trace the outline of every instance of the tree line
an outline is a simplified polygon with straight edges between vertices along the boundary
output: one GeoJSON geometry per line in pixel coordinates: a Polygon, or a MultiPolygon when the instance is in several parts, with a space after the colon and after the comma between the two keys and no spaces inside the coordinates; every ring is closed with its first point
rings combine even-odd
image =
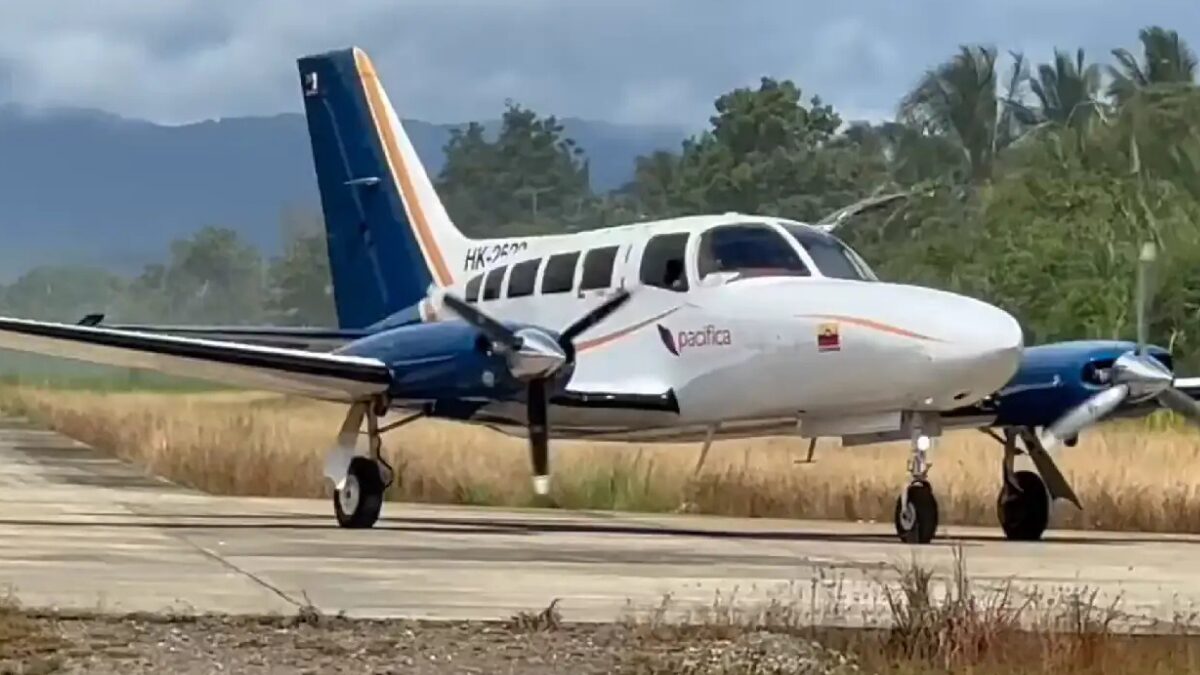
{"type": "MultiPolygon", "coordinates": [[[[964,292],[1002,305],[1021,319],[1030,343],[1075,338],[1129,338],[1134,335],[1133,284],[1139,243],[1153,238],[1163,251],[1154,280],[1158,293],[1150,314],[1154,341],[1172,348],[1193,368],[1200,362],[1200,224],[1200,101],[1196,55],[1176,32],[1159,26],[1141,29],[1137,53],[1118,48],[1096,61],[1080,50],[1058,49],[1044,62],[984,45],[965,45],[917,77],[889,121],[847,123],[833,106],[788,80],[767,78],[717,97],[708,127],[672,150],[638,158],[629,184],[600,195],[589,188],[587,151],[566,136],[558,120],[507,101],[496,134],[474,122],[452,133],[436,183],[451,215],[471,236],[497,236],[572,231],[687,214],[738,211],[811,221],[865,196],[902,192],[907,198],[847,221],[839,232],[888,280],[919,283],[964,292]]],[[[93,269],[45,268],[34,269],[0,292],[5,313],[64,320],[102,309],[122,321],[147,321],[329,325],[334,320],[319,214],[289,213],[285,251],[269,260],[227,228],[207,228],[173,245],[168,260],[129,278],[93,269]]]]}

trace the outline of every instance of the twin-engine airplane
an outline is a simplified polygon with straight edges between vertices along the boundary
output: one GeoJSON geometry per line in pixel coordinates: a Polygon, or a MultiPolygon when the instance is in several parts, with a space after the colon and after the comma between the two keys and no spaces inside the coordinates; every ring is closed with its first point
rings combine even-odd
{"type": "Polygon", "coordinates": [[[451,223],[365,52],[349,49],[299,59],[299,74],[324,214],[339,329],[107,327],[95,315],[78,326],[0,318],[0,347],[186,376],[345,403],[349,411],[326,464],[337,521],[342,527],[370,527],[376,522],[392,472],[380,457],[380,435],[422,415],[475,423],[529,437],[537,493],[549,491],[549,434],[578,439],[704,442],[703,454],[714,439],[790,434],[812,439],[838,436],[845,445],[910,438],[909,478],[896,502],[895,526],[903,541],[931,541],[938,525],[937,502],[927,477],[930,440],[952,427],[1001,428],[1006,449],[999,518],[1011,538],[1037,539],[1045,529],[1051,497],[1075,498],[1044,446],[1073,436],[1101,415],[1143,410],[1153,396],[1194,407],[1186,386],[1174,390],[1167,353],[1116,342],[1071,344],[1025,350],[1018,321],[1001,309],[961,295],[880,281],[858,255],[830,233],[834,225],[812,226],[779,218],[734,214],[687,217],[566,235],[470,240],[451,223]],[[1013,469],[1018,437],[1045,477],[1013,469]],[[397,408],[410,414],[383,426],[379,418],[397,408]],[[365,420],[366,451],[355,448],[365,420]]]}

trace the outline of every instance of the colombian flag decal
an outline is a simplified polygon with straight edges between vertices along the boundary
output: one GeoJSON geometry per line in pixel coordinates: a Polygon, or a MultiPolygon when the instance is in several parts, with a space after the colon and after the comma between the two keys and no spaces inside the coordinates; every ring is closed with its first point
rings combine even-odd
{"type": "Polygon", "coordinates": [[[840,351],[840,338],[839,327],[837,323],[825,323],[818,326],[817,337],[818,352],[840,351]]]}

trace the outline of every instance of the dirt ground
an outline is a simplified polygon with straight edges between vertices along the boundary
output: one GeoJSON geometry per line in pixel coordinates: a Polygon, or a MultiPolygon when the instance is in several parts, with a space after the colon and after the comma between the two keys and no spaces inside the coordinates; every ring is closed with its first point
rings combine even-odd
{"type": "Polygon", "coordinates": [[[592,625],[562,625],[549,613],[521,615],[506,623],[441,623],[402,621],[360,621],[311,615],[286,618],[32,615],[10,610],[0,614],[0,673],[403,673],[407,674],[528,673],[695,673],[848,673],[857,671],[846,659],[804,638],[761,632],[740,632],[728,636],[674,629],[666,633],[630,624],[592,625]]]}

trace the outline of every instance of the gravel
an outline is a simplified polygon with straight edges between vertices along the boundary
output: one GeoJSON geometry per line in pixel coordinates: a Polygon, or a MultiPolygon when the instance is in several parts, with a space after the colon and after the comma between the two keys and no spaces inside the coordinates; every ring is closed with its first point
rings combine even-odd
{"type": "Polygon", "coordinates": [[[803,637],[759,631],[722,631],[719,637],[701,627],[654,631],[633,624],[581,625],[561,623],[551,609],[549,613],[519,615],[506,623],[386,621],[352,620],[311,614],[285,618],[31,615],[11,610],[0,613],[0,673],[307,673],[501,674],[512,673],[750,674],[763,675],[804,674],[840,675],[858,672],[847,658],[803,637]]]}

